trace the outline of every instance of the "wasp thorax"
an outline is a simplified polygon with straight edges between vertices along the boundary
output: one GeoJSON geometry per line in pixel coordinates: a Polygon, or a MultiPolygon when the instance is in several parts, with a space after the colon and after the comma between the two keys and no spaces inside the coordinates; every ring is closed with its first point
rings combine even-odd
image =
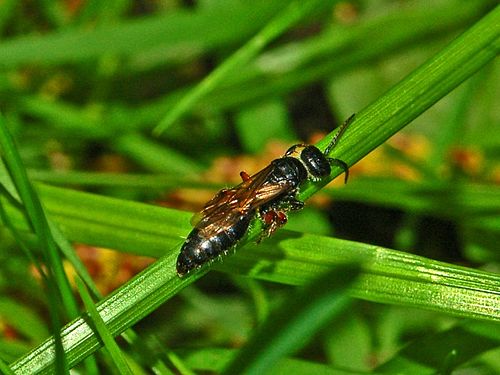
{"type": "Polygon", "coordinates": [[[330,175],[331,171],[331,167],[329,161],[325,156],[317,147],[313,146],[306,146],[300,154],[300,160],[302,161],[308,172],[313,178],[321,178],[330,175]]]}

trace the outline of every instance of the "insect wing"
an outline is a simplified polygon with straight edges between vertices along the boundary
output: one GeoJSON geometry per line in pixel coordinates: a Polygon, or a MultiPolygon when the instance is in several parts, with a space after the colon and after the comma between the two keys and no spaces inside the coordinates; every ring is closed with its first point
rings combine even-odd
{"type": "Polygon", "coordinates": [[[198,221],[194,224],[198,227],[206,226],[219,221],[224,217],[233,218],[238,215],[244,215],[253,210],[268,202],[288,189],[289,184],[286,180],[280,183],[270,183],[268,177],[273,171],[273,166],[269,165],[245,181],[233,188],[220,190],[214,198],[205,205],[205,207],[198,216],[198,221]]]}

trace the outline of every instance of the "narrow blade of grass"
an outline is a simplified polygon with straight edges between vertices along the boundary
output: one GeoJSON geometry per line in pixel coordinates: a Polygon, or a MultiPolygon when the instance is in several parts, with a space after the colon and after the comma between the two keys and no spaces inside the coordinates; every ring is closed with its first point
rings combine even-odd
{"type": "Polygon", "coordinates": [[[14,39],[3,41],[0,47],[0,67],[6,68],[33,63],[50,64],[59,64],[96,58],[109,54],[115,54],[127,56],[140,56],[156,48],[162,48],[163,63],[179,61],[179,56],[194,57],[211,49],[232,43],[246,37],[257,30],[287,2],[281,0],[272,2],[266,1],[256,1],[246,5],[221,6],[211,10],[194,12],[179,10],[154,17],[146,17],[139,19],[125,21],[117,24],[109,23],[92,30],[76,28],[62,32],[45,35],[24,36],[14,39]],[[225,23],[216,23],[213,19],[225,19],[225,23]]]}
{"type": "MultiPolygon", "coordinates": [[[[479,293],[483,284],[486,289],[498,290],[498,276],[435,262],[409,254],[395,252],[385,249],[368,245],[356,244],[314,235],[298,235],[291,232],[282,231],[258,245],[248,244],[247,248],[237,252],[235,256],[227,257],[222,265],[214,266],[223,270],[232,268],[236,271],[279,282],[301,285],[306,282],[318,267],[330,262],[352,260],[360,256],[366,261],[373,259],[386,262],[389,268],[396,278],[407,277],[412,280],[412,273],[420,274],[415,268],[427,273],[421,275],[422,291],[427,282],[435,281],[458,288],[462,282],[466,283],[470,280],[474,280],[471,290],[461,290],[465,302],[465,294],[472,293],[475,288],[479,293]],[[397,273],[406,270],[411,264],[415,265],[408,275],[397,273]],[[432,274],[444,276],[434,280],[432,274]],[[269,270],[265,271],[267,262],[269,270]],[[300,249],[306,252],[301,254],[300,249]],[[395,262],[392,266],[390,260],[395,262]]],[[[176,254],[183,238],[190,229],[189,219],[192,214],[169,209],[157,207],[58,188],[41,186],[40,191],[53,218],[59,223],[69,239],[102,246],[157,256],[168,252],[172,257],[176,254]]],[[[365,297],[392,296],[392,292],[384,287],[383,278],[374,278],[380,282],[371,284],[373,292],[365,297]],[[375,292],[374,286],[383,288],[375,292]]],[[[456,313],[469,311],[475,317],[474,311],[478,312],[472,299],[470,304],[453,304],[453,309],[458,308],[456,313]]],[[[489,306],[487,294],[478,293],[477,306],[489,306]]],[[[405,303],[413,301],[415,296],[409,296],[405,293],[391,301],[402,303],[405,298],[410,298],[405,303]]],[[[438,300],[425,302],[423,306],[429,303],[436,306],[438,300]]],[[[494,319],[496,313],[493,309],[490,317],[494,319]]],[[[394,287],[398,288],[398,281],[394,280],[394,287]]],[[[375,275],[378,266],[374,265],[375,275]]],[[[468,194],[465,199],[472,199],[468,194]]],[[[171,265],[173,271],[174,259],[171,265]]]]}
{"type": "Polygon", "coordinates": [[[76,280],[79,292],[83,302],[89,314],[93,324],[98,334],[114,363],[119,374],[132,375],[132,372],[125,359],[121,351],[96,308],[89,293],[81,279],[77,278],[76,280]]]}
{"type": "Polygon", "coordinates": [[[353,265],[345,265],[343,266],[335,267],[311,283],[302,290],[293,294],[282,304],[281,308],[274,312],[254,334],[250,340],[240,351],[237,357],[224,370],[223,374],[260,374],[269,373],[278,360],[286,355],[291,354],[306,344],[313,334],[347,307],[349,300],[347,292],[349,286],[355,279],[358,273],[358,268],[353,265]]]}
{"type": "Polygon", "coordinates": [[[235,256],[229,257],[221,264],[216,264],[215,269],[228,270],[259,279],[294,285],[303,285],[313,279],[318,273],[325,272],[333,264],[356,261],[364,264],[363,273],[353,287],[353,293],[356,297],[378,302],[400,304],[439,311],[466,317],[500,321],[500,275],[464,268],[406,253],[375,246],[310,234],[288,233],[284,230],[258,245],[249,244],[235,256]]]}
{"type": "MultiPolygon", "coordinates": [[[[358,113],[355,119],[346,131],[331,157],[342,155],[341,159],[349,165],[353,164],[386,140],[488,63],[497,56],[500,50],[500,6],[497,6],[473,26],[457,38],[444,49],[406,77],[379,99],[358,113]]],[[[330,180],[326,179],[318,183],[312,184],[301,190],[300,199],[306,199],[316,192],[330,180]]],[[[319,142],[318,146],[324,149],[336,132],[332,132],[329,136],[319,142]]],[[[336,176],[343,171],[335,167],[331,177],[336,176]]]]}
{"type": "MultiPolygon", "coordinates": [[[[476,319],[485,319],[496,322],[500,321],[500,276],[488,273],[451,265],[396,251],[320,236],[282,231],[274,237],[258,245],[251,244],[214,268],[243,274],[254,278],[292,285],[305,285],[334,266],[356,261],[364,265],[360,276],[349,292],[355,297],[383,303],[397,304],[428,309],[476,319]]],[[[179,279],[175,272],[175,263],[178,247],[173,247],[167,254],[108,297],[98,303],[98,309],[113,337],[128,328],[203,274],[194,274],[184,279],[179,279]]],[[[68,361],[72,365],[99,348],[99,342],[83,319],[79,318],[64,328],[62,334],[66,344],[68,361]]],[[[53,368],[53,340],[49,339],[12,365],[15,370],[32,369],[45,373],[53,368]]]]}
{"type": "MultiPolygon", "coordinates": [[[[218,373],[222,372],[224,368],[238,353],[237,349],[217,348],[212,348],[198,348],[195,350],[191,350],[183,353],[183,357],[186,363],[192,368],[202,372],[203,371],[218,373]]],[[[302,359],[290,358],[284,358],[276,363],[276,367],[283,373],[291,375],[315,375],[319,374],[326,375],[352,375],[351,371],[335,368],[330,365],[307,361],[302,359]]]]}
{"type": "Polygon", "coordinates": [[[71,292],[68,281],[62,268],[62,264],[53,240],[40,202],[30,183],[20,157],[15,146],[14,141],[6,126],[3,116],[0,115],[0,145],[5,164],[12,177],[12,180],[23,203],[31,224],[38,238],[39,243],[43,250],[48,268],[48,277],[44,279],[47,283],[50,314],[52,329],[55,335],[56,371],[60,374],[67,373],[67,365],[60,332],[62,318],[59,309],[59,297],[65,302],[65,307],[71,311],[75,311],[75,305],[71,297],[71,292]]]}
{"type": "Polygon", "coordinates": [[[418,338],[402,349],[398,354],[382,365],[376,368],[376,373],[403,373],[428,374],[445,373],[442,369],[446,366],[449,374],[454,369],[480,354],[497,347],[500,345],[500,332],[499,325],[478,321],[472,321],[466,320],[459,325],[435,334],[428,335],[422,338],[418,338]]]}
{"type": "Polygon", "coordinates": [[[268,44],[296,23],[310,14],[313,10],[317,11],[327,5],[331,7],[332,1],[304,0],[306,1],[292,1],[288,7],[281,12],[274,18],[258,33],[243,46],[227,59],[204,79],[190,92],[185,96],[170,110],[153,131],[156,136],[160,134],[186,113],[202,98],[212,91],[237,68],[245,64],[253,58],[268,44]]]}

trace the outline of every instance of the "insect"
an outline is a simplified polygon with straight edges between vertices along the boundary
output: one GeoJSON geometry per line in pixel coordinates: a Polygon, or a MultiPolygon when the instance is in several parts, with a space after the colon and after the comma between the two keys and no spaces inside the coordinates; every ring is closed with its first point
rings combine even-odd
{"type": "Polygon", "coordinates": [[[253,218],[258,214],[264,225],[264,229],[259,241],[265,236],[269,236],[286,223],[288,211],[302,209],[305,203],[296,198],[301,185],[308,180],[317,181],[330,175],[332,164],[341,167],[345,173],[345,183],[348,177],[348,167],[344,161],[327,157],[347,127],[352,122],[354,114],[340,126],[338,131],[324,152],[312,145],[298,144],[289,148],[283,157],[274,160],[266,167],[252,176],[243,171],[240,174],[243,182],[233,188],[221,190],[208,202],[200,213],[194,216],[193,229],[182,246],[176,265],[177,273],[181,277],[194,269],[198,268],[223,254],[227,254],[246,233],[253,218]]]}

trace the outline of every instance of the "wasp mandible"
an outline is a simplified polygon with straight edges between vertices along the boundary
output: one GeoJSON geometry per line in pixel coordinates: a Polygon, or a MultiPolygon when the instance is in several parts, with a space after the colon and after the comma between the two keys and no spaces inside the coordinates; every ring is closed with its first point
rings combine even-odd
{"type": "Polygon", "coordinates": [[[341,126],[323,153],[314,145],[297,144],[287,150],[283,157],[273,160],[268,166],[251,176],[244,172],[239,173],[243,182],[233,188],[221,190],[207,203],[202,211],[194,217],[193,228],[181,248],[176,265],[177,273],[181,277],[224,254],[228,253],[246,233],[252,220],[257,216],[261,219],[264,225],[264,229],[259,241],[265,236],[269,236],[286,223],[288,211],[301,209],[305,204],[296,197],[301,185],[308,180],[317,181],[330,175],[332,164],[341,167],[345,174],[345,183],[348,178],[348,167],[345,162],[328,156],[347,127],[352,121],[355,115],[351,115],[341,126]]]}

